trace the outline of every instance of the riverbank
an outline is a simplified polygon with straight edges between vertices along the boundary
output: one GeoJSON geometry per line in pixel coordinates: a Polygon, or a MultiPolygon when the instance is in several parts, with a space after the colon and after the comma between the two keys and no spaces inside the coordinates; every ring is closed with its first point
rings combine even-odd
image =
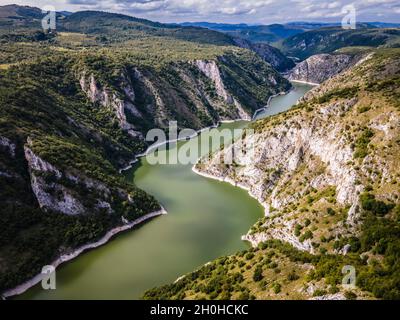
{"type": "Polygon", "coordinates": [[[277,97],[285,95],[291,92],[295,88],[291,88],[291,89],[285,92],[281,92],[277,94],[270,96],[267,103],[264,107],[257,110],[255,112],[252,118],[252,122],[253,121],[255,120],[257,115],[262,112],[269,108],[270,104],[272,100],[273,99],[277,97]]]}
{"type": "Polygon", "coordinates": [[[119,170],[120,175],[121,174],[126,171],[132,169],[133,165],[137,163],[139,159],[147,156],[152,152],[156,150],[160,147],[171,143],[175,143],[187,140],[190,140],[196,137],[200,134],[208,130],[214,129],[218,128],[221,124],[229,123],[233,123],[239,121],[247,121],[251,122],[249,120],[241,119],[235,119],[233,120],[222,120],[217,123],[217,124],[195,131],[195,134],[183,138],[177,139],[169,140],[150,146],[144,153],[136,155],[134,160],[132,160],[128,166],[124,168],[119,170]]]}
{"type": "Polygon", "coordinates": [[[290,82],[301,83],[301,84],[305,84],[313,86],[320,86],[320,84],[318,83],[309,82],[305,81],[297,80],[290,80],[290,82]]]}
{"type": "MultiPolygon", "coordinates": [[[[213,175],[212,173],[200,171],[195,165],[191,170],[198,175],[206,178],[228,183],[234,186],[244,190],[254,199],[264,208],[264,212],[265,216],[268,216],[270,212],[270,208],[269,204],[265,203],[264,201],[251,191],[251,187],[242,183],[235,181],[228,177],[222,177],[218,175],[213,175]]],[[[296,91],[296,87],[294,87],[287,92],[283,92],[270,97],[267,106],[261,109],[257,110],[253,118],[253,121],[257,120],[257,116],[265,110],[267,110],[271,107],[273,107],[272,103],[273,99],[282,96],[284,96],[296,91]]],[[[252,239],[252,237],[247,234],[242,236],[242,240],[249,242],[253,245],[251,246],[256,246],[260,242],[256,239],[252,239]]],[[[292,102],[291,106],[294,106],[299,100],[299,98],[292,102]]],[[[315,84],[308,83],[308,85],[315,86],[315,84]]],[[[302,83],[303,82],[293,81],[294,82],[302,83]]]]}
{"type": "Polygon", "coordinates": [[[269,206],[268,206],[259,199],[256,195],[252,193],[250,188],[249,187],[242,184],[238,183],[232,179],[228,178],[223,178],[206,173],[203,172],[197,169],[196,165],[192,167],[192,171],[198,175],[207,178],[230,184],[236,187],[238,187],[248,192],[249,196],[258,201],[260,205],[264,207],[265,211],[264,210],[266,217],[269,213],[269,206]]]}
{"type": "MultiPolygon", "coordinates": [[[[141,217],[132,222],[119,227],[113,229],[106,233],[106,235],[96,242],[84,245],[74,250],[72,253],[63,255],[61,256],[52,263],[50,265],[56,268],[63,264],[72,260],[76,258],[85,252],[89,250],[95,249],[108,243],[112,238],[118,234],[129,230],[136,226],[141,224],[156,217],[168,214],[163,207],[160,211],[154,212],[141,217]]],[[[16,287],[12,289],[7,290],[0,295],[4,298],[7,298],[19,295],[27,291],[27,290],[41,282],[43,278],[43,274],[40,273],[31,279],[16,287]]]]}

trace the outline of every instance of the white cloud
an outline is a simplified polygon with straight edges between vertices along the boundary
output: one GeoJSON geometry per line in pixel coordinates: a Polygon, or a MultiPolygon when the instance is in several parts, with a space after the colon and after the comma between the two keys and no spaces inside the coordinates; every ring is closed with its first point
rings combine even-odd
{"type": "Polygon", "coordinates": [[[155,20],[172,22],[177,21],[208,21],[236,23],[240,22],[255,23],[270,23],[305,20],[322,21],[340,21],[343,5],[354,4],[357,10],[357,21],[370,21],[374,20],[400,22],[400,7],[399,0],[340,0],[332,1],[310,0],[56,0],[0,0],[0,5],[14,3],[40,7],[51,2],[58,10],[67,10],[76,11],[85,9],[112,11],[134,15],[155,20]]]}

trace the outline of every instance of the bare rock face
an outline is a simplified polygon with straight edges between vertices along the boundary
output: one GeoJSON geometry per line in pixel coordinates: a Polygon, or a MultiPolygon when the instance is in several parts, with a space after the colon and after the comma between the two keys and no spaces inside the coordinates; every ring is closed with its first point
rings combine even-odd
{"type": "Polygon", "coordinates": [[[68,215],[78,215],[84,213],[84,206],[74,196],[70,191],[60,184],[53,182],[46,181],[44,175],[47,174],[47,176],[52,175],[55,180],[62,178],[62,173],[52,165],[39,157],[30,149],[29,144],[24,147],[26,161],[27,160],[31,177],[31,183],[32,189],[41,208],[45,210],[53,210],[68,215]]]}
{"type": "MultiPolygon", "coordinates": [[[[276,239],[289,243],[300,250],[315,253],[320,240],[327,235],[332,239],[357,235],[360,229],[362,208],[360,202],[360,195],[365,191],[368,181],[382,181],[391,192],[385,191],[384,199],[398,199],[397,191],[389,186],[394,179],[393,173],[395,164],[381,152],[374,151],[374,147],[369,148],[366,156],[361,158],[357,155],[355,142],[366,132],[372,132],[371,145],[391,145],[398,133],[400,119],[397,111],[391,106],[386,107],[376,102],[377,107],[368,112],[368,118],[362,108],[367,100],[369,105],[374,96],[359,90],[354,90],[345,79],[353,79],[352,86],[361,87],[364,80],[359,69],[365,69],[372,63],[371,59],[366,59],[361,63],[339,74],[312,91],[303,98],[299,107],[284,114],[260,121],[253,126],[255,133],[246,135],[231,145],[216,153],[211,157],[207,156],[198,163],[195,169],[203,175],[231,183],[245,189],[265,207],[265,217],[256,224],[243,239],[249,241],[254,247],[267,240],[276,239]],[[221,163],[221,159],[229,159],[229,155],[234,155],[233,164],[221,163]],[[329,98],[338,91],[338,96],[329,98]],[[247,152],[242,152],[245,145],[247,152]],[[349,92],[346,96],[341,92],[349,92]]],[[[346,254],[350,248],[346,247],[341,253],[346,254]]]]}
{"type": "Polygon", "coordinates": [[[336,294],[325,295],[321,296],[312,298],[311,300],[321,300],[319,301],[328,300],[333,301],[337,300],[340,301],[347,300],[343,293],[338,293],[336,294]]]}
{"type": "MultiPolygon", "coordinates": [[[[309,187],[322,188],[334,185],[337,191],[336,200],[339,204],[352,206],[357,203],[363,187],[356,185],[357,174],[353,168],[347,164],[353,159],[353,152],[350,148],[341,138],[341,133],[333,123],[327,127],[316,119],[308,123],[297,119],[274,128],[274,134],[267,132],[247,137],[243,144],[256,146],[254,153],[247,153],[243,155],[235,144],[220,153],[232,153],[236,155],[235,163],[239,164],[239,168],[229,169],[218,164],[220,157],[226,155],[218,154],[209,162],[199,167],[201,171],[224,180],[233,179],[241,186],[249,191],[266,209],[266,216],[273,217],[269,210],[270,206],[280,211],[284,209],[302,195],[301,193],[288,195],[282,192],[284,183],[302,166],[308,166],[312,158],[318,158],[326,168],[322,173],[309,181],[309,187]]],[[[265,226],[266,232],[261,234],[248,234],[245,239],[255,246],[269,239],[278,239],[289,243],[301,250],[314,252],[310,241],[306,240],[302,242],[294,235],[295,223],[280,217],[276,217],[268,221],[265,226]]],[[[351,218],[356,220],[356,215],[352,214],[351,218]]]]}
{"type": "Polygon", "coordinates": [[[194,62],[199,69],[199,70],[203,72],[210,80],[212,80],[215,85],[216,91],[219,96],[223,98],[225,102],[229,104],[233,104],[233,97],[226,92],[221,76],[220,71],[215,61],[208,61],[198,60],[194,62]]]}
{"type": "MultiPolygon", "coordinates": [[[[81,215],[90,212],[105,211],[109,213],[113,212],[111,205],[113,195],[109,187],[100,181],[95,180],[85,176],[81,173],[77,171],[67,171],[58,169],[57,167],[38,156],[33,150],[33,143],[31,139],[28,139],[27,143],[24,147],[25,158],[28,164],[32,190],[42,210],[58,212],[67,215],[81,215]],[[95,199],[93,203],[88,203],[86,200],[87,195],[95,199]],[[79,186],[79,193],[73,186],[79,186]],[[85,191],[82,195],[82,187],[85,191]]],[[[128,193],[123,190],[118,190],[118,197],[129,203],[133,201],[128,193]]]]}
{"type": "Polygon", "coordinates": [[[15,156],[16,145],[9,139],[5,137],[1,136],[0,137],[0,148],[2,148],[6,149],[8,153],[9,153],[12,158],[16,157],[15,156]]]}
{"type": "Polygon", "coordinates": [[[110,107],[114,112],[119,122],[121,128],[126,131],[134,137],[141,136],[140,132],[136,131],[134,126],[128,122],[126,113],[129,112],[133,115],[139,118],[143,117],[139,110],[134,106],[135,96],[134,90],[128,85],[122,88],[125,93],[126,97],[128,97],[130,101],[121,99],[107,87],[102,87],[96,80],[92,74],[88,79],[85,75],[81,75],[80,82],[81,88],[86,94],[92,103],[98,103],[104,107],[110,107]]]}
{"type": "Polygon", "coordinates": [[[216,88],[216,93],[223,99],[226,104],[235,106],[241,119],[246,120],[251,120],[251,116],[245,111],[241,105],[232,95],[228,93],[223,82],[219,68],[215,61],[208,61],[198,60],[194,62],[201,72],[202,72],[213,82],[216,88]]]}
{"type": "Polygon", "coordinates": [[[300,63],[289,72],[287,77],[289,81],[290,80],[301,81],[319,84],[347,69],[356,63],[358,59],[355,58],[349,55],[339,54],[318,54],[311,57],[300,63]]]}

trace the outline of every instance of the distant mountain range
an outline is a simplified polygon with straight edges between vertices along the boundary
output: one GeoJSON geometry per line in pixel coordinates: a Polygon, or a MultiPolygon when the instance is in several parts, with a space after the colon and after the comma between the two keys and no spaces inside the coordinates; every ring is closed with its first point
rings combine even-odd
{"type": "Polygon", "coordinates": [[[351,30],[346,30],[339,27],[329,27],[312,30],[286,38],[279,43],[274,44],[287,56],[295,57],[303,60],[313,55],[323,53],[330,53],[345,47],[377,47],[396,48],[400,47],[400,29],[392,28],[381,28],[366,26],[351,30]]]}
{"type": "MultiPolygon", "coordinates": [[[[184,26],[190,26],[207,28],[213,30],[226,33],[232,36],[243,38],[250,41],[257,42],[275,43],[284,39],[303,33],[307,31],[330,27],[336,27],[342,25],[338,23],[302,22],[292,22],[284,24],[259,25],[237,24],[212,23],[206,22],[186,22],[179,25],[184,26]]],[[[396,23],[372,22],[363,22],[358,24],[358,28],[396,28],[400,27],[400,24],[396,23]]]]}

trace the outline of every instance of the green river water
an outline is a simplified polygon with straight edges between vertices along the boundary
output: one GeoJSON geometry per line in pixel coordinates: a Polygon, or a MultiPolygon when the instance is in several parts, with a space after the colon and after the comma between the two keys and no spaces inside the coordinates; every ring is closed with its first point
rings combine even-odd
{"type": "MultiPolygon", "coordinates": [[[[174,281],[179,277],[220,256],[232,254],[249,246],[240,239],[263,214],[263,207],[245,191],[231,185],[202,177],[192,172],[192,165],[149,165],[144,157],[127,175],[137,186],[151,194],[164,206],[169,214],[154,219],[133,230],[117,236],[106,245],[86,253],[57,269],[57,290],[44,291],[39,284],[17,298],[28,299],[139,299],[147,289],[174,281]]],[[[257,118],[269,116],[287,110],[312,87],[308,85],[296,84],[290,93],[272,99],[268,109],[258,114],[257,118]]],[[[219,130],[226,128],[233,129],[246,127],[249,122],[239,121],[233,123],[220,125],[219,130]]],[[[198,137],[191,140],[179,142],[176,147],[180,148],[186,144],[197,144],[198,137]]]]}

